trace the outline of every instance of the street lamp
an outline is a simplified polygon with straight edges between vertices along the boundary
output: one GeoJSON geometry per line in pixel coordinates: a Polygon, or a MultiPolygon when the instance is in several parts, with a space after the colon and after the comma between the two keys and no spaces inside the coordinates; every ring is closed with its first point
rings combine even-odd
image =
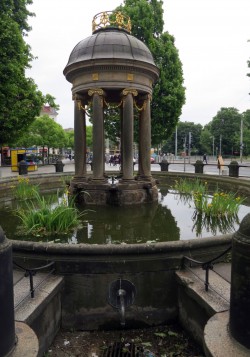
{"type": "Polygon", "coordinates": [[[222,154],[221,148],[222,144],[222,136],[220,133],[220,140],[219,153],[220,157],[222,154]]]}
{"type": "Polygon", "coordinates": [[[240,131],[240,160],[242,164],[243,149],[243,118],[241,118],[240,131]]]}
{"type": "Polygon", "coordinates": [[[213,160],[215,160],[214,153],[215,146],[214,145],[215,141],[213,140],[215,140],[214,136],[211,136],[212,140],[212,152],[213,160]]]}

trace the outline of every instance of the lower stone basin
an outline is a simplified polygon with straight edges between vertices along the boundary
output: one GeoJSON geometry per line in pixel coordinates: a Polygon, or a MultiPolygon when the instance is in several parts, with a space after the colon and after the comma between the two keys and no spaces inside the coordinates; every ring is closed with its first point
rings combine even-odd
{"type": "MultiPolygon", "coordinates": [[[[208,238],[172,242],[143,244],[97,245],[80,244],[76,245],[12,241],[14,260],[24,266],[35,267],[51,261],[55,261],[55,274],[63,275],[65,279],[65,286],[62,299],[62,327],[84,330],[119,328],[121,324],[121,311],[114,306],[112,298],[114,283],[125,282],[126,293],[129,298],[132,290],[133,298],[129,299],[133,303],[125,307],[125,328],[159,325],[177,319],[178,315],[177,296],[177,284],[175,278],[175,271],[181,268],[183,259],[185,255],[205,261],[223,252],[231,244],[232,234],[208,238]]],[[[238,187],[241,192],[247,194],[249,190],[249,184],[247,180],[237,181],[225,179],[219,183],[231,188],[238,187]]],[[[159,175],[157,179],[166,180],[175,179],[177,175],[159,175]]],[[[204,176],[203,178],[217,184],[218,178],[204,176]]],[[[120,291],[115,291],[116,299],[120,291]]]]}

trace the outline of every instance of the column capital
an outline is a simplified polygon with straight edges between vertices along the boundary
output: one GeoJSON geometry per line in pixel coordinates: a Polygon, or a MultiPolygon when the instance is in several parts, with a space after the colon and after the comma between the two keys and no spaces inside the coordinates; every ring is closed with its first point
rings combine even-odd
{"type": "Polygon", "coordinates": [[[127,96],[129,94],[133,94],[131,95],[136,96],[138,95],[138,91],[136,89],[132,88],[125,88],[124,90],[123,88],[122,94],[123,96],[127,96]]]}
{"type": "Polygon", "coordinates": [[[99,88],[90,88],[88,91],[88,95],[91,96],[95,95],[93,94],[98,94],[99,96],[103,96],[104,94],[104,93],[103,89],[99,88]]]}
{"type": "Polygon", "coordinates": [[[73,93],[72,100],[73,100],[77,103],[79,111],[80,110],[82,109],[85,110],[85,104],[87,103],[87,99],[86,96],[76,93],[74,95],[73,93]]]}

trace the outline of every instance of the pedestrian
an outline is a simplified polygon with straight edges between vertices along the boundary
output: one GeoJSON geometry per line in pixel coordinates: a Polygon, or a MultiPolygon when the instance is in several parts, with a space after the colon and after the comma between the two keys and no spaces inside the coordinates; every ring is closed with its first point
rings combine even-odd
{"type": "Polygon", "coordinates": [[[203,163],[204,161],[207,165],[207,157],[205,153],[203,156],[203,163]]]}

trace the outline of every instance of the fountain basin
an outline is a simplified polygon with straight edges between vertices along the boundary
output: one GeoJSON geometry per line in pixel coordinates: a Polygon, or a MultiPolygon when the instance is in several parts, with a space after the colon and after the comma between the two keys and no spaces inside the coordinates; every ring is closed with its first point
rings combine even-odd
{"type": "MultiPolygon", "coordinates": [[[[114,244],[100,245],[80,244],[76,245],[17,241],[12,241],[14,259],[22,265],[31,267],[38,266],[51,261],[55,261],[55,274],[63,275],[65,280],[65,287],[62,299],[62,327],[85,330],[120,328],[120,313],[110,305],[108,301],[109,285],[117,279],[125,279],[129,281],[135,286],[136,292],[134,303],[126,309],[125,328],[159,325],[177,319],[178,315],[177,283],[175,277],[175,271],[181,268],[183,256],[187,255],[205,261],[217,255],[225,250],[231,242],[232,234],[214,237],[161,243],[125,244],[116,245],[114,244]]],[[[200,175],[199,179],[203,179],[214,185],[220,185],[238,191],[247,195],[250,191],[250,183],[246,180],[237,180],[230,178],[222,178],[206,175],[200,175]]],[[[32,175],[31,181],[41,183],[40,188],[53,189],[57,186],[64,186],[60,175],[54,175],[49,176],[32,175]]],[[[168,185],[178,177],[184,177],[183,174],[160,173],[154,176],[163,184],[168,185]]],[[[1,199],[8,198],[6,187],[12,184],[6,181],[4,190],[1,184],[1,199]]],[[[186,174],[186,177],[199,177],[186,174]]]]}
{"type": "Polygon", "coordinates": [[[14,258],[19,264],[32,267],[41,265],[50,261],[55,261],[55,274],[63,275],[65,280],[65,287],[62,299],[62,327],[83,330],[120,328],[120,315],[108,302],[109,285],[116,279],[125,279],[129,281],[135,286],[136,292],[134,303],[126,309],[125,328],[131,328],[161,325],[178,318],[177,289],[175,277],[175,271],[181,268],[183,255],[189,255],[206,260],[224,251],[231,242],[232,234],[221,236],[194,240],[151,244],[115,245],[91,245],[81,244],[75,245],[27,242],[21,241],[12,241],[14,258]]]}

